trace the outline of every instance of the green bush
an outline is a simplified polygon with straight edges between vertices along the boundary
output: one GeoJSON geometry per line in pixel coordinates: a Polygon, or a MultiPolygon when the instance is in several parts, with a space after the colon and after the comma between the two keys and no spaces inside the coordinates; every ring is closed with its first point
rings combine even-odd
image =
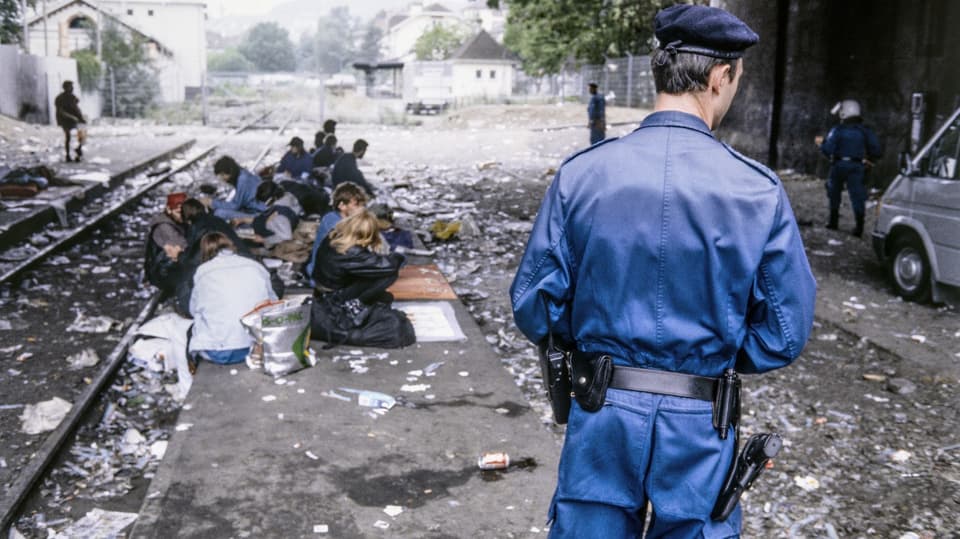
{"type": "Polygon", "coordinates": [[[86,91],[91,91],[96,89],[102,72],[101,64],[94,51],[88,50],[79,50],[72,52],[71,57],[75,59],[77,63],[78,76],[80,88],[86,91]]]}

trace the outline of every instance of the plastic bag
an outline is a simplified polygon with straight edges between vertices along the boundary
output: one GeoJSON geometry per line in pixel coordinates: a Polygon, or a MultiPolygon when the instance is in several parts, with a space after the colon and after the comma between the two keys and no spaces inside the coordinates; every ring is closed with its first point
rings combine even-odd
{"type": "Polygon", "coordinates": [[[310,322],[311,314],[311,303],[309,298],[299,298],[291,300],[265,302],[241,318],[241,323],[255,339],[247,365],[254,369],[261,368],[267,374],[277,377],[316,365],[316,357],[309,347],[311,332],[310,322]],[[258,354],[262,357],[262,361],[257,361],[258,354]]]}

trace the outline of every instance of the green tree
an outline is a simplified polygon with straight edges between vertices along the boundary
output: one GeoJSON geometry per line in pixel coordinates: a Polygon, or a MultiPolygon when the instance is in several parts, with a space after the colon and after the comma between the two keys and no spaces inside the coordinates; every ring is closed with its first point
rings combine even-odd
{"type": "Polygon", "coordinates": [[[315,37],[315,56],[318,69],[328,73],[337,73],[352,60],[356,58],[357,54],[354,37],[354,33],[357,26],[356,20],[350,15],[349,10],[346,6],[339,6],[330,10],[329,14],[318,21],[318,31],[315,37]]]}
{"type": "Polygon", "coordinates": [[[459,31],[440,24],[434,24],[431,28],[425,31],[417,40],[414,45],[414,50],[417,60],[446,60],[461,46],[464,40],[463,34],[459,31]]]}
{"type": "Polygon", "coordinates": [[[153,105],[160,94],[159,81],[154,67],[148,55],[148,42],[143,36],[122,30],[115,24],[107,22],[101,32],[101,59],[107,70],[108,81],[104,88],[106,95],[105,113],[110,113],[116,105],[116,117],[136,117],[143,116],[149,107],[153,105]]]}
{"type": "Polygon", "coordinates": [[[97,57],[95,51],[88,49],[86,50],[79,50],[71,52],[71,57],[76,60],[78,73],[79,84],[81,89],[89,91],[96,89],[101,77],[102,71],[100,61],[97,57]]]}
{"type": "MultiPolygon", "coordinates": [[[[630,54],[646,54],[651,50],[653,33],[653,18],[661,8],[681,2],[674,0],[508,0],[509,8],[505,36],[505,45],[520,55],[527,73],[551,74],[559,72],[567,60],[588,63],[602,63],[605,57],[621,57],[630,54]]],[[[499,7],[501,0],[487,0],[490,7],[499,7]]],[[[703,0],[690,0],[696,3],[707,3],[703,0]]]]}
{"type": "Polygon", "coordinates": [[[255,65],[236,49],[231,48],[219,53],[211,54],[208,58],[207,65],[209,71],[218,72],[235,72],[252,71],[255,65]]]}
{"type": "Polygon", "coordinates": [[[239,52],[251,62],[258,69],[265,72],[292,71],[296,68],[296,57],[294,51],[294,47],[287,31],[274,22],[265,22],[256,25],[248,31],[243,42],[238,48],[239,52]]]}
{"type": "Polygon", "coordinates": [[[383,37],[383,32],[376,24],[369,23],[366,29],[357,55],[362,59],[371,62],[377,61],[380,57],[381,41],[383,37]]]}
{"type": "MultiPolygon", "coordinates": [[[[0,0],[0,44],[23,43],[22,28],[21,0],[0,0]]],[[[35,6],[34,0],[29,0],[28,6],[35,6]]]]}

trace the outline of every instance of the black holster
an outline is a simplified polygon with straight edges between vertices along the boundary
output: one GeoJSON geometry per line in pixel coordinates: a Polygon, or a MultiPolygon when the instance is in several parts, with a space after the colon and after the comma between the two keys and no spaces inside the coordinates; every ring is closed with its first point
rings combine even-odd
{"type": "Polygon", "coordinates": [[[606,392],[609,386],[613,371],[613,364],[611,356],[605,354],[574,351],[571,357],[571,369],[572,387],[575,398],[582,409],[588,412],[595,412],[601,409],[605,401],[606,392]]]}
{"type": "Polygon", "coordinates": [[[730,425],[738,425],[740,416],[740,398],[741,384],[738,374],[732,369],[727,369],[718,380],[713,405],[713,424],[721,439],[726,439],[730,425]]]}
{"type": "Polygon", "coordinates": [[[549,399],[555,422],[561,425],[567,423],[571,404],[571,381],[569,367],[570,353],[554,343],[551,336],[539,345],[539,357],[543,384],[549,399]]]}

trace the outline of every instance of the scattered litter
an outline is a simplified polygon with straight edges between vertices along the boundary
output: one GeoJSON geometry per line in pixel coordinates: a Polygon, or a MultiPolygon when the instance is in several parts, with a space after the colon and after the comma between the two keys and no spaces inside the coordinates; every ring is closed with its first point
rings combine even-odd
{"type": "Polygon", "coordinates": [[[189,430],[194,425],[191,423],[179,423],[175,428],[176,431],[181,432],[189,430]]]}
{"type": "Polygon", "coordinates": [[[883,382],[887,380],[887,376],[879,374],[866,373],[862,375],[863,379],[867,381],[878,382],[883,382]]]}
{"type": "Polygon", "coordinates": [[[469,376],[469,372],[467,371],[459,371],[458,374],[461,377],[467,377],[469,376]]]}
{"type": "Polygon", "coordinates": [[[15,359],[16,362],[24,362],[34,356],[34,354],[29,352],[25,352],[17,356],[15,359]]]}
{"type": "Polygon", "coordinates": [[[367,407],[391,409],[396,403],[396,399],[389,395],[383,393],[372,391],[354,389],[341,387],[340,390],[358,395],[358,405],[367,407]]]}
{"type": "Polygon", "coordinates": [[[104,274],[109,272],[112,271],[112,268],[108,266],[97,266],[91,269],[91,274],[104,274]]]}
{"type": "Polygon", "coordinates": [[[886,389],[892,393],[899,395],[908,395],[914,393],[918,387],[914,383],[909,380],[902,378],[892,378],[887,381],[886,389]]]}
{"type": "Polygon", "coordinates": [[[926,341],[926,337],[923,335],[918,334],[914,334],[910,336],[910,339],[915,341],[923,345],[926,341]]]}
{"type": "Polygon", "coordinates": [[[322,525],[314,525],[313,530],[314,534],[327,534],[329,531],[329,526],[325,524],[320,524],[322,525]]]}
{"type": "Polygon", "coordinates": [[[890,399],[885,397],[874,396],[874,395],[868,393],[864,395],[864,397],[870,400],[872,400],[878,403],[886,403],[890,401],[890,399]]]}
{"type": "Polygon", "coordinates": [[[53,399],[26,406],[20,417],[22,424],[22,430],[27,434],[38,434],[56,429],[72,407],[71,403],[55,396],[53,399]]]}
{"type": "Polygon", "coordinates": [[[314,460],[319,460],[319,456],[318,456],[311,451],[307,450],[309,451],[305,451],[305,455],[311,459],[314,460]]]}
{"type": "Polygon", "coordinates": [[[163,440],[159,440],[150,445],[150,453],[155,459],[160,460],[163,458],[168,447],[168,441],[163,440]]]}
{"type": "Polygon", "coordinates": [[[889,457],[891,461],[899,463],[907,462],[914,455],[910,452],[905,450],[897,450],[890,454],[889,457]]]}
{"type": "Polygon", "coordinates": [[[837,240],[830,238],[832,239],[828,239],[828,245],[833,246],[839,246],[844,245],[842,241],[837,240]]]}
{"type": "Polygon", "coordinates": [[[114,329],[118,329],[122,324],[118,321],[106,316],[95,316],[87,317],[82,312],[78,312],[76,318],[66,330],[69,332],[94,333],[106,333],[114,329]]]}
{"type": "Polygon", "coordinates": [[[378,520],[372,525],[375,527],[384,530],[389,529],[390,525],[387,521],[378,520]]]}
{"type": "Polygon", "coordinates": [[[837,341],[838,337],[837,334],[833,333],[828,333],[830,334],[822,334],[817,336],[817,340],[824,341],[837,341]]]}
{"type": "Polygon", "coordinates": [[[812,476],[807,475],[803,477],[799,476],[794,476],[794,484],[799,487],[803,490],[809,492],[816,490],[821,486],[819,480],[812,476]]]}
{"type": "Polygon", "coordinates": [[[107,511],[98,508],[94,508],[83,517],[60,532],[51,536],[54,539],[67,539],[81,537],[91,539],[106,539],[121,536],[122,531],[136,521],[139,515],[135,513],[130,513],[107,511]]]}
{"type": "Polygon", "coordinates": [[[393,505],[388,505],[384,508],[383,512],[389,516],[394,518],[403,512],[403,508],[401,506],[393,505]]]}
{"type": "Polygon", "coordinates": [[[231,376],[235,376],[238,374],[238,370],[236,369],[231,369],[229,372],[229,373],[231,376]]]}
{"type": "Polygon", "coordinates": [[[270,402],[274,401],[278,398],[277,397],[273,395],[266,395],[261,398],[265,402],[270,402]]]}
{"type": "Polygon", "coordinates": [[[423,392],[431,388],[431,384],[406,384],[400,387],[400,391],[405,392],[423,392]]]}
{"type": "Polygon", "coordinates": [[[146,442],[146,438],[137,430],[133,428],[129,428],[125,432],[120,444],[120,453],[124,455],[136,454],[136,453],[140,452],[143,446],[146,442]]]}
{"type": "Polygon", "coordinates": [[[92,348],[88,348],[78,353],[67,357],[67,362],[71,369],[80,369],[95,366],[100,362],[100,358],[96,351],[92,348]]]}
{"type": "Polygon", "coordinates": [[[849,301],[845,301],[841,303],[847,307],[857,310],[865,310],[866,306],[862,304],[849,301]]]}

